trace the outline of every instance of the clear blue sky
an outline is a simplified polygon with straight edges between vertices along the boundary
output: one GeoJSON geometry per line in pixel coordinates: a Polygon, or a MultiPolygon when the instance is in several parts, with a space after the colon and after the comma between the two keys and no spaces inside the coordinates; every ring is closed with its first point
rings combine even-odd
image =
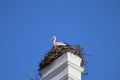
{"type": "Polygon", "coordinates": [[[91,56],[87,58],[88,64],[86,67],[88,69],[86,69],[89,74],[82,79],[85,80],[120,80],[120,25],[120,1],[118,0],[0,0],[0,80],[28,80],[28,76],[34,72],[38,67],[38,64],[41,59],[44,55],[52,46],[51,40],[50,40],[53,35],[57,35],[58,41],[63,41],[67,43],[76,44],[80,43],[82,45],[86,47],[86,52],[91,55],[91,56]]]}

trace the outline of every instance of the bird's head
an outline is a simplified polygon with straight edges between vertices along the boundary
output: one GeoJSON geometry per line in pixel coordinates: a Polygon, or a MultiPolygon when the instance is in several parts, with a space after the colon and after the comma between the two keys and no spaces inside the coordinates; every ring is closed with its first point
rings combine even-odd
{"type": "Polygon", "coordinates": [[[56,41],[56,36],[53,36],[52,39],[52,41],[56,41]]]}

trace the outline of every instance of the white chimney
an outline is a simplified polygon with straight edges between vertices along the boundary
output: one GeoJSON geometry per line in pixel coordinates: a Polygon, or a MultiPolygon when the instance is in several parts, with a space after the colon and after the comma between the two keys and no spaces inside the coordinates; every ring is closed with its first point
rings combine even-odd
{"type": "Polygon", "coordinates": [[[41,80],[81,80],[81,74],[84,70],[84,68],[80,66],[82,59],[78,56],[70,52],[65,53],[63,54],[52,62],[46,67],[40,70],[41,76],[41,80]]]}

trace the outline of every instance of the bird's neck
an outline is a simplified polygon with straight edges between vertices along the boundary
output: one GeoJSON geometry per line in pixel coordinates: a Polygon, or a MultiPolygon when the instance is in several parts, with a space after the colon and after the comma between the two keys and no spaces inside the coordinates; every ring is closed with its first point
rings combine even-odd
{"type": "Polygon", "coordinates": [[[57,43],[56,42],[56,40],[53,40],[53,44],[57,43]]]}

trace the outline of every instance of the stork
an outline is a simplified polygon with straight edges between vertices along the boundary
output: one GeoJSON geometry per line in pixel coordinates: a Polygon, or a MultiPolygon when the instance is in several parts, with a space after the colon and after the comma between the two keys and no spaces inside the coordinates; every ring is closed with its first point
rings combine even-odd
{"type": "Polygon", "coordinates": [[[56,46],[67,46],[69,45],[63,42],[56,42],[56,36],[53,36],[52,39],[53,45],[56,46]]]}

